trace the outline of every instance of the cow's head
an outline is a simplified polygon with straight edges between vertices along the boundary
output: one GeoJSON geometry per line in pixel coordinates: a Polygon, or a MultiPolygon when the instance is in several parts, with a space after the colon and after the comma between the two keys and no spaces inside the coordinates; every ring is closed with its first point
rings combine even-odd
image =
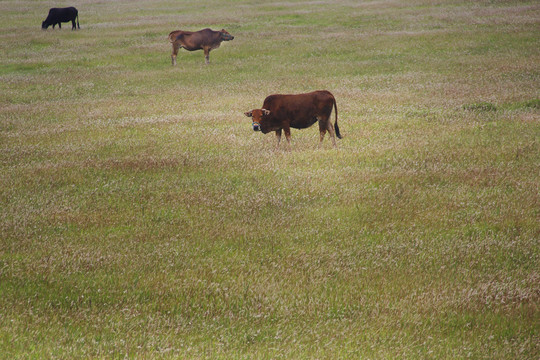
{"type": "Polygon", "coordinates": [[[252,126],[254,131],[261,131],[263,126],[265,117],[269,115],[270,115],[270,111],[266,109],[255,109],[245,113],[246,116],[252,118],[252,126]]]}
{"type": "Polygon", "coordinates": [[[50,25],[47,21],[43,21],[42,24],[42,29],[44,29],[44,30],[48,28],[50,25]]]}
{"type": "Polygon", "coordinates": [[[221,36],[221,40],[224,41],[229,41],[234,39],[234,36],[233,36],[228,32],[224,29],[223,28],[220,32],[221,36]]]}

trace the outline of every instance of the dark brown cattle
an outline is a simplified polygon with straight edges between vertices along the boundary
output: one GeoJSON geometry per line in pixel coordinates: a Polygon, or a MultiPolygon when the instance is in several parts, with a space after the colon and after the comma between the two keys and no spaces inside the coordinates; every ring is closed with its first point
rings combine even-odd
{"type": "Polygon", "coordinates": [[[183,48],[189,51],[204,50],[206,64],[209,64],[209,55],[210,51],[219,47],[222,41],[229,41],[234,39],[234,36],[233,36],[223,29],[220,31],[214,31],[208,28],[196,32],[184,31],[180,30],[174,31],[169,34],[169,40],[172,44],[172,53],[171,57],[173,66],[177,64],[176,59],[179,49],[183,48]]]}
{"type": "Polygon", "coordinates": [[[329,91],[323,90],[309,93],[292,95],[271,95],[266,98],[261,109],[255,109],[245,113],[245,115],[252,118],[252,126],[254,131],[260,131],[265,134],[274,130],[277,138],[277,146],[279,146],[283,129],[288,143],[290,144],[290,128],[302,129],[310,127],[318,121],[320,133],[320,146],[327,131],[330,133],[334,147],[336,146],[335,135],[342,139],[337,122],[338,118],[336,101],[333,95],[329,91]],[[335,109],[335,123],[332,125],[330,118],[332,107],[335,109]]]}

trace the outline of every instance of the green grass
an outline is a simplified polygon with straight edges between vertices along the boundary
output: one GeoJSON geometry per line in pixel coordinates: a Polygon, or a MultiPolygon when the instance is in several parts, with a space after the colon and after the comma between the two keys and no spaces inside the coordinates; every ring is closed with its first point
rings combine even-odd
{"type": "Polygon", "coordinates": [[[377,359],[414,358],[533,359],[539,356],[540,291],[539,254],[540,95],[539,6],[535,1],[339,1],[335,2],[161,1],[70,2],[79,9],[81,30],[39,30],[50,4],[9,0],[0,3],[0,302],[0,353],[2,358],[257,358],[377,359]],[[319,149],[317,128],[292,131],[293,146],[275,150],[275,136],[254,133],[244,112],[260,106],[268,94],[305,92],[324,88],[336,95],[342,139],[334,150],[328,137],[319,149]],[[207,27],[227,30],[236,37],[211,53],[208,67],[201,52],[179,51],[177,68],[171,66],[168,32],[178,29],[195,30],[207,27]]]}

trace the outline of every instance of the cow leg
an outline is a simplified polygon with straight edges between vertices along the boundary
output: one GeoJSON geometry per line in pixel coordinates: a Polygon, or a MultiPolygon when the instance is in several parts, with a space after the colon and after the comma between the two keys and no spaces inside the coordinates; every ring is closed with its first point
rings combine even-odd
{"type": "Polygon", "coordinates": [[[318,119],[319,121],[320,138],[319,147],[320,148],[322,144],[324,138],[327,130],[327,122],[322,121],[318,119]]]}
{"type": "Polygon", "coordinates": [[[56,24],[57,23],[53,23],[52,28],[53,26],[53,30],[55,28],[56,24]]]}
{"type": "Polygon", "coordinates": [[[284,129],[286,139],[289,147],[290,149],[291,143],[291,135],[290,128],[287,124],[287,126],[284,126],[283,131],[284,129]]]}
{"type": "Polygon", "coordinates": [[[177,61],[176,60],[177,56],[180,46],[179,44],[173,42],[172,47],[173,50],[171,55],[172,65],[175,66],[177,65],[177,61]]]}
{"type": "Polygon", "coordinates": [[[61,29],[61,23],[60,22],[58,23],[59,29],[61,29]]]}
{"type": "Polygon", "coordinates": [[[322,146],[323,140],[326,133],[326,129],[320,129],[320,136],[319,149],[322,146]]]}
{"type": "Polygon", "coordinates": [[[75,30],[76,28],[76,23],[74,18],[72,21],[72,30],[75,30]]]}
{"type": "Polygon", "coordinates": [[[277,148],[278,150],[279,146],[281,139],[282,133],[282,129],[280,129],[275,131],[277,140],[276,150],[277,148]]]}
{"type": "Polygon", "coordinates": [[[335,129],[330,120],[328,120],[327,123],[327,128],[329,133],[332,140],[333,146],[335,148],[337,148],[335,133],[335,129]]]}
{"type": "Polygon", "coordinates": [[[209,64],[209,55],[210,49],[206,47],[204,48],[205,62],[207,64],[209,64]]]}

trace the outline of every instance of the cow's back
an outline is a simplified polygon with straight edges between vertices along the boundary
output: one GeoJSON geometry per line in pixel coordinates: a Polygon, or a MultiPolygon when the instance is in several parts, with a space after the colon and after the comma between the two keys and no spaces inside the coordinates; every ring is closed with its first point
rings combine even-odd
{"type": "Polygon", "coordinates": [[[74,7],[69,7],[65,8],[51,8],[49,11],[48,18],[50,18],[64,22],[71,21],[71,20],[76,18],[78,13],[78,10],[74,7]]]}
{"type": "Polygon", "coordinates": [[[294,107],[298,106],[309,107],[316,103],[326,102],[329,101],[333,101],[334,97],[329,91],[322,90],[301,94],[279,94],[269,95],[265,100],[265,104],[276,106],[294,107]]]}

